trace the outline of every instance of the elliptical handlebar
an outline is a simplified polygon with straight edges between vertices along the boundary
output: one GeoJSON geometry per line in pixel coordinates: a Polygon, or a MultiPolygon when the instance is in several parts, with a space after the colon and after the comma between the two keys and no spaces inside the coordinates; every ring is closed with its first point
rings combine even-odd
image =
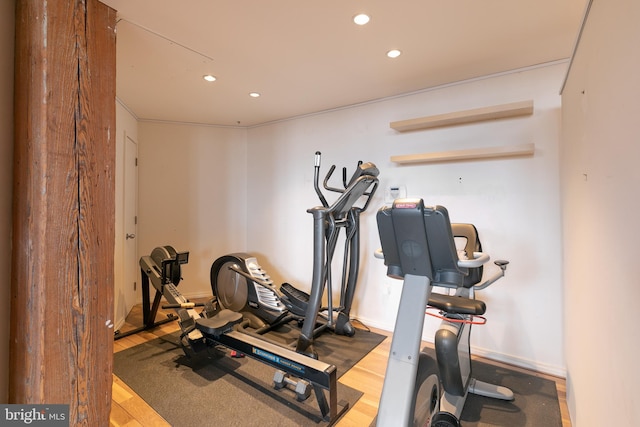
{"type": "MultiPolygon", "coordinates": [[[[322,204],[326,208],[330,207],[329,206],[327,201],[319,187],[319,173],[321,162],[321,152],[317,150],[315,154],[314,171],[314,188],[322,204]]],[[[335,165],[333,165],[329,172],[329,176],[335,168],[335,165]]],[[[325,181],[326,184],[326,178],[325,181]]]]}
{"type": "MultiPolygon", "coordinates": [[[[332,175],[335,170],[336,166],[332,165],[326,175],[323,181],[323,186],[326,190],[340,193],[344,192],[344,189],[335,188],[328,185],[328,181],[332,175]]],[[[347,186],[346,181],[346,167],[343,167],[343,183],[345,190],[347,186]]]]}
{"type": "MultiPolygon", "coordinates": [[[[358,161],[356,170],[348,183],[347,180],[347,168],[343,166],[343,175],[342,179],[344,188],[342,189],[330,186],[328,182],[336,168],[336,166],[332,164],[323,181],[323,186],[325,190],[339,193],[343,195],[348,192],[355,190],[357,182],[365,177],[369,183],[364,189],[357,189],[363,192],[356,197],[348,199],[353,203],[362,196],[367,197],[366,201],[359,211],[365,211],[368,206],[371,199],[377,188],[378,184],[377,176],[379,172],[376,166],[372,163],[365,164],[361,161],[358,161]],[[373,184],[371,190],[367,191],[363,191],[369,188],[373,184]]],[[[333,205],[329,205],[319,185],[319,180],[321,160],[321,152],[317,150],[315,154],[314,171],[314,188],[318,196],[323,207],[329,209],[333,209],[343,197],[341,196],[333,205]]]]}

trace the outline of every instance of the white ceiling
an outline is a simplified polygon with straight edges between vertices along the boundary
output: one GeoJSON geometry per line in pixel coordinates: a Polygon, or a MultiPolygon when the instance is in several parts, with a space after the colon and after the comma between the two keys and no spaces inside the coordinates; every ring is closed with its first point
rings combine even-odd
{"type": "Polygon", "coordinates": [[[576,40],[587,0],[192,0],[100,0],[118,11],[117,36],[117,96],[139,119],[175,121],[232,126],[250,126],[421,90],[449,83],[569,58],[576,40]],[[371,22],[361,27],[352,22],[353,16],[363,12],[371,15],[371,22]],[[389,60],[384,53],[393,48],[403,51],[399,58],[389,60]],[[216,75],[217,81],[208,84],[201,77],[206,74],[216,75]],[[260,98],[250,98],[248,92],[261,93],[260,98]]]}

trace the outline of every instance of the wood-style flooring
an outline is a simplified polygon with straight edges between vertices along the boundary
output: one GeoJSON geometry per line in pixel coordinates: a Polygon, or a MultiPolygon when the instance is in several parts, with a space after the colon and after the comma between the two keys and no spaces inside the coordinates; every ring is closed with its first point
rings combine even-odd
{"type": "MultiPolygon", "coordinates": [[[[342,376],[339,381],[346,385],[365,393],[337,424],[338,427],[356,427],[369,426],[376,414],[392,338],[388,337],[349,371],[342,376]]],[[[162,417],[122,381],[114,375],[113,380],[112,405],[110,420],[110,426],[142,426],[147,427],[164,426],[171,426],[162,417]]],[[[119,351],[173,332],[179,329],[177,322],[170,322],[151,331],[146,331],[117,340],[114,345],[114,352],[119,351]]],[[[564,379],[544,374],[533,372],[509,365],[509,369],[514,369],[555,381],[559,397],[563,427],[571,427],[566,402],[566,388],[564,379]]],[[[141,306],[135,306],[126,320],[126,324],[120,329],[124,331],[134,328],[142,324],[142,311],[141,306]]],[[[483,362],[506,366],[483,358],[483,362]]],[[[389,336],[386,332],[374,329],[374,332],[389,336]]],[[[158,313],[158,320],[166,313],[158,313]]]]}

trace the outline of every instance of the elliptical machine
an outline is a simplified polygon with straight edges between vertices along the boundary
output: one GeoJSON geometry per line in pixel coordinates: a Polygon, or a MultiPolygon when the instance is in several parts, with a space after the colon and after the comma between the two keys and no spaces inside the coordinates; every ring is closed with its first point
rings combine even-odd
{"type": "Polygon", "coordinates": [[[513,392],[509,389],[475,380],[471,375],[471,367],[469,335],[474,316],[482,316],[486,309],[484,302],[474,299],[474,291],[486,288],[504,275],[508,261],[495,261],[500,271],[482,283],[482,265],[489,261],[489,256],[482,251],[475,227],[469,224],[450,224],[447,209],[441,206],[425,207],[422,199],[397,199],[391,208],[387,207],[378,211],[377,219],[382,249],[376,256],[384,258],[388,276],[404,281],[377,418],[377,426],[416,426],[457,427],[467,395],[471,393],[504,400],[514,400],[513,392]],[[441,312],[443,321],[435,336],[436,360],[420,350],[424,317],[427,306],[435,307],[441,312]],[[432,286],[455,289],[455,295],[431,294],[432,286]],[[466,237],[466,244],[463,253],[460,257],[453,236],[466,237]]]}
{"type": "Polygon", "coordinates": [[[319,177],[321,153],[316,151],[314,169],[314,189],[323,205],[306,210],[313,215],[314,225],[313,273],[310,292],[306,293],[287,283],[277,287],[255,257],[245,253],[235,253],[218,258],[212,265],[210,274],[212,291],[221,307],[241,313],[248,319],[257,333],[263,333],[296,319],[302,326],[295,351],[318,358],[313,346],[314,337],[328,327],[337,334],[352,336],[356,332],[349,317],[357,282],[360,256],[359,243],[360,214],[366,210],[377,188],[379,171],[373,163],[360,163],[348,182],[346,168],[343,168],[343,188],[330,187],[328,183],[336,167],[332,165],[323,182],[323,189],[341,194],[330,206],[319,186],[319,177]],[[340,303],[334,306],[331,265],[341,229],[345,229],[345,238],[340,303]],[[328,307],[321,307],[325,287],[327,291],[328,307]]]}

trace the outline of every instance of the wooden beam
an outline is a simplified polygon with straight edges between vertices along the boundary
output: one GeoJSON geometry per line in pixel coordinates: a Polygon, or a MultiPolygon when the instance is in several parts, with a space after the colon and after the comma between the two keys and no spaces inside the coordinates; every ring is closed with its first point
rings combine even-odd
{"type": "Polygon", "coordinates": [[[390,127],[397,131],[401,132],[424,129],[465,124],[489,120],[529,115],[533,114],[533,100],[512,103],[448,113],[399,121],[391,122],[390,127]]]}
{"type": "Polygon", "coordinates": [[[461,150],[457,150],[418,154],[392,156],[390,160],[393,162],[402,164],[446,162],[506,157],[524,156],[533,155],[535,148],[533,143],[519,145],[461,150]]]}
{"type": "Polygon", "coordinates": [[[14,184],[11,323],[9,398],[10,403],[37,404],[69,404],[69,425],[108,425],[111,400],[113,331],[110,327],[113,317],[115,175],[115,11],[96,0],[18,0],[16,5],[14,184]]]}

